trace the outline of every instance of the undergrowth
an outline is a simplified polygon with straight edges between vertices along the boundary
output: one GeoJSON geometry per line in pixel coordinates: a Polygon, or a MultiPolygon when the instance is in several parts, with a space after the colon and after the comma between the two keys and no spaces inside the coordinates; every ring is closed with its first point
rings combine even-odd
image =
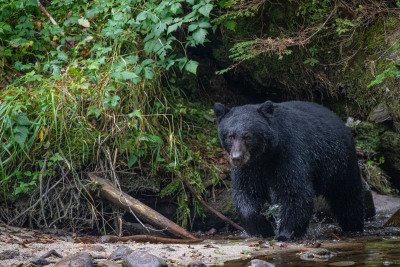
{"type": "MultiPolygon", "coordinates": [[[[204,190],[202,179],[211,177],[216,182],[218,170],[212,162],[204,160],[203,153],[209,153],[213,145],[211,138],[199,138],[192,133],[194,127],[210,129],[202,132],[208,137],[214,134],[209,119],[209,110],[195,103],[190,103],[180,89],[174,87],[174,79],[183,72],[195,74],[198,63],[187,56],[186,48],[204,44],[210,26],[209,19],[213,5],[207,0],[136,1],[132,0],[80,1],[54,0],[50,2],[14,0],[0,4],[0,100],[0,197],[1,201],[0,220],[16,224],[28,224],[38,227],[62,227],[76,231],[95,228],[104,232],[111,223],[102,204],[92,199],[91,188],[85,172],[95,171],[119,184],[134,191],[138,189],[129,185],[143,178],[142,186],[150,185],[163,196],[174,196],[178,201],[177,221],[186,227],[191,217],[189,197],[183,184],[189,181],[200,193],[204,190]]],[[[193,201],[197,212],[201,214],[201,208],[193,201]]]]}

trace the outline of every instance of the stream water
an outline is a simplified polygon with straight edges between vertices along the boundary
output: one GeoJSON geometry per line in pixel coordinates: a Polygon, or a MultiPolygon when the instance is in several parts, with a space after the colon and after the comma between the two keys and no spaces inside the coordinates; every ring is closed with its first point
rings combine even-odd
{"type": "MultiPolygon", "coordinates": [[[[300,258],[305,253],[297,252],[278,252],[268,255],[257,257],[256,258],[264,260],[274,264],[277,266],[355,266],[400,266],[400,237],[380,237],[378,238],[368,237],[358,238],[356,240],[346,240],[349,242],[354,242],[354,244],[350,244],[347,246],[333,247],[328,250],[336,255],[329,259],[322,259],[317,256],[313,258],[312,256],[307,260],[300,258]]],[[[249,266],[250,259],[239,259],[225,262],[224,266],[249,266]]]]}

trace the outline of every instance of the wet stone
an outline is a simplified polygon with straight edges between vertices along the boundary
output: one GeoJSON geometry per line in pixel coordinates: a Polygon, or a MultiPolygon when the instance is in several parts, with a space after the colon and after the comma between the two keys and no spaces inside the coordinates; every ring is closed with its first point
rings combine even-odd
{"type": "Polygon", "coordinates": [[[133,252],[134,251],[130,248],[126,246],[118,246],[116,250],[115,249],[109,257],[110,260],[117,260],[122,259],[126,256],[133,252]]]}
{"type": "Polygon", "coordinates": [[[123,267],[166,267],[167,265],[165,261],[145,251],[135,251],[124,257],[122,264],[123,267]]]}
{"type": "Polygon", "coordinates": [[[96,266],[99,267],[121,267],[122,265],[113,261],[107,260],[101,260],[103,261],[99,261],[96,266]]]}
{"type": "Polygon", "coordinates": [[[254,259],[250,261],[250,265],[248,266],[253,267],[275,267],[275,265],[269,262],[262,260],[258,259],[254,259]]]}
{"type": "Polygon", "coordinates": [[[312,250],[300,253],[300,257],[302,260],[315,261],[325,261],[337,255],[337,253],[329,251],[329,250],[321,248],[317,248],[319,249],[314,249],[312,250]]]}
{"type": "Polygon", "coordinates": [[[60,261],[55,264],[54,266],[57,267],[94,267],[91,256],[87,253],[78,253],[71,255],[64,258],[60,261]]]}
{"type": "Polygon", "coordinates": [[[7,260],[12,259],[19,256],[20,254],[19,250],[17,249],[12,249],[10,250],[6,250],[2,252],[0,252],[0,260],[7,260]]]}
{"type": "Polygon", "coordinates": [[[188,267],[206,267],[208,266],[200,261],[194,261],[190,262],[187,266],[188,267]]]}

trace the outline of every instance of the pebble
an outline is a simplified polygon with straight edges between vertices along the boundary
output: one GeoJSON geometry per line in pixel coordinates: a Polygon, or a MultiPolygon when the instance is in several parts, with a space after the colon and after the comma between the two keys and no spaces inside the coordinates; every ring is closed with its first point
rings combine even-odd
{"type": "Polygon", "coordinates": [[[208,266],[200,261],[194,261],[190,262],[187,266],[188,267],[206,267],[208,266]]]}
{"type": "Polygon", "coordinates": [[[337,253],[329,251],[329,250],[322,248],[319,248],[315,249],[300,253],[300,258],[303,260],[316,261],[327,260],[337,255],[337,253]]]}
{"type": "Polygon", "coordinates": [[[7,260],[12,259],[19,256],[20,254],[19,250],[17,249],[13,249],[11,250],[4,250],[4,251],[0,253],[0,260],[7,260]]]}
{"type": "Polygon", "coordinates": [[[116,250],[115,249],[109,257],[110,260],[118,260],[123,258],[133,252],[133,250],[132,249],[128,247],[123,245],[124,246],[118,246],[116,250]]]}
{"type": "Polygon", "coordinates": [[[165,261],[145,251],[143,251],[137,250],[139,251],[135,251],[124,257],[122,264],[123,267],[167,267],[167,265],[165,261]]]}
{"type": "Polygon", "coordinates": [[[84,253],[80,252],[82,253],[77,253],[66,257],[61,260],[54,265],[54,267],[94,267],[91,256],[87,253],[84,253]]]}

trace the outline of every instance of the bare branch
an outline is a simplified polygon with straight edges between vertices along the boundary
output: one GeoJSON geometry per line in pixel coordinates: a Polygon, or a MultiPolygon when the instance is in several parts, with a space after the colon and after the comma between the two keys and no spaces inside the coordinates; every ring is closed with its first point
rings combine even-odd
{"type": "Polygon", "coordinates": [[[37,0],[38,5],[41,10],[50,20],[53,25],[59,26],[55,19],[52,16],[42,4],[40,1],[41,0],[37,0]]]}

